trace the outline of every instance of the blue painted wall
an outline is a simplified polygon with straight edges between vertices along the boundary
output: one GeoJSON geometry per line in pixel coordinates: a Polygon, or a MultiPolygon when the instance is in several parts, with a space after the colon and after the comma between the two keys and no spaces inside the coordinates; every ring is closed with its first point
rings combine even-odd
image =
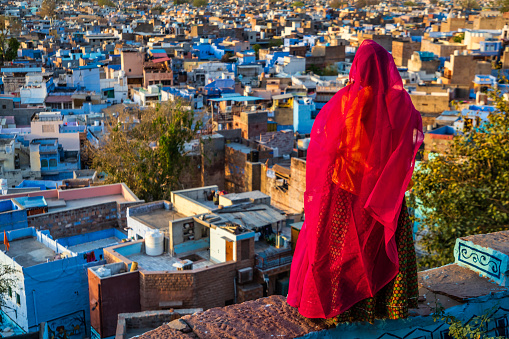
{"type": "Polygon", "coordinates": [[[105,264],[105,261],[83,264],[83,258],[79,257],[73,257],[37,265],[22,269],[25,281],[24,290],[26,301],[29,331],[38,331],[40,322],[45,322],[57,319],[79,311],[83,311],[85,315],[85,323],[84,334],[89,335],[88,330],[90,327],[90,314],[87,271],[88,267],[105,264]]]}
{"type": "Polygon", "coordinates": [[[140,253],[142,249],[142,242],[138,242],[130,245],[125,246],[115,249],[116,252],[125,257],[131,255],[131,254],[140,253]]]}
{"type": "Polygon", "coordinates": [[[293,114],[294,120],[294,131],[303,134],[310,134],[314,121],[312,114],[315,110],[315,104],[311,100],[311,104],[306,104],[302,98],[298,100],[294,100],[293,114]]]}
{"type": "Polygon", "coordinates": [[[66,247],[74,246],[77,245],[102,239],[112,237],[116,237],[120,239],[126,239],[127,237],[125,234],[114,228],[109,228],[111,229],[107,229],[99,231],[82,234],[70,237],[61,238],[57,240],[58,243],[66,247]]]}
{"type": "MultiPolygon", "coordinates": [[[[82,255],[70,252],[73,256],[63,259],[43,263],[29,267],[22,267],[21,272],[22,277],[21,282],[22,288],[16,292],[22,296],[22,301],[20,307],[20,314],[26,314],[26,319],[28,323],[27,331],[38,331],[40,322],[50,322],[54,328],[61,321],[63,326],[67,327],[74,323],[73,327],[79,325],[80,329],[74,331],[76,335],[68,336],[69,339],[90,337],[90,317],[87,269],[93,266],[106,264],[105,260],[89,263],[82,255]],[[83,322],[79,323],[80,318],[83,322]]],[[[10,241],[21,238],[33,236],[40,242],[58,253],[67,252],[67,248],[53,240],[48,230],[38,231],[34,227],[8,231],[7,236],[10,241]]],[[[108,236],[112,234],[121,235],[112,231],[102,234],[108,236]]],[[[98,234],[91,236],[99,239],[100,232],[93,232],[98,234]]]]}
{"type": "MultiPolygon", "coordinates": [[[[449,329],[447,324],[439,321],[435,322],[432,316],[420,316],[406,319],[396,320],[376,320],[373,325],[363,322],[352,324],[344,324],[332,329],[311,333],[301,338],[316,339],[334,338],[349,339],[439,339],[452,338],[448,336],[449,329]]],[[[505,338],[509,338],[509,331],[508,327],[509,321],[509,291],[472,299],[470,302],[447,309],[446,313],[454,316],[464,322],[469,321],[473,317],[488,314],[492,320],[488,324],[488,331],[489,337],[499,336],[505,338]],[[505,323],[505,327],[496,327],[505,323]]]]}
{"type": "Polygon", "coordinates": [[[0,202],[0,232],[13,230],[28,227],[27,218],[27,213],[25,209],[21,209],[17,206],[10,200],[4,200],[0,202]]]}
{"type": "Polygon", "coordinates": [[[174,247],[174,251],[176,255],[187,252],[193,251],[197,251],[206,249],[211,246],[210,245],[210,238],[206,237],[208,238],[202,238],[202,239],[184,242],[175,246],[174,247]]]}

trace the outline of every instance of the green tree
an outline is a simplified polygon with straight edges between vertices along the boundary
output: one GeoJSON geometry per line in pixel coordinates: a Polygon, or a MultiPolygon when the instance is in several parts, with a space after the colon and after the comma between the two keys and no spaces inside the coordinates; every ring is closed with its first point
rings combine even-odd
{"type": "Polygon", "coordinates": [[[208,2],[208,0],[193,0],[193,6],[198,8],[199,7],[203,7],[207,6],[208,2]]]}
{"type": "Polygon", "coordinates": [[[156,6],[152,8],[151,11],[151,12],[156,13],[160,14],[159,15],[163,13],[164,12],[164,8],[161,6],[156,6]]]}
{"type": "Polygon", "coordinates": [[[259,51],[261,48],[262,47],[258,44],[254,44],[256,45],[253,45],[253,49],[255,53],[257,60],[259,57],[259,51]]]}
{"type": "Polygon", "coordinates": [[[12,294],[18,280],[16,277],[17,270],[13,267],[5,264],[0,264],[0,306],[6,305],[5,299],[10,295],[8,294],[12,294]]]}
{"type": "Polygon", "coordinates": [[[456,43],[461,43],[464,39],[465,33],[460,33],[458,34],[453,37],[453,41],[456,43]]]}
{"type": "Polygon", "coordinates": [[[338,9],[342,7],[342,6],[346,3],[340,0],[332,0],[331,2],[330,0],[329,6],[332,8],[338,9]]]}
{"type": "Polygon", "coordinates": [[[190,2],[187,0],[175,0],[173,1],[174,5],[180,5],[190,2]]]}
{"type": "Polygon", "coordinates": [[[314,64],[312,64],[307,67],[307,71],[311,72],[317,75],[322,75],[323,72],[321,68],[320,68],[314,64]]]}
{"type": "Polygon", "coordinates": [[[228,63],[232,63],[231,57],[232,58],[234,56],[233,53],[229,52],[227,52],[221,57],[220,61],[223,62],[228,63]]]}
{"type": "Polygon", "coordinates": [[[496,6],[495,9],[498,9],[500,12],[505,13],[509,11],[509,0],[499,0],[495,1],[495,3],[496,6]]]}
{"type": "Polygon", "coordinates": [[[39,13],[41,17],[48,17],[52,18],[56,17],[56,9],[57,5],[55,0],[43,0],[40,8],[40,12],[39,13]]]}
{"type": "Polygon", "coordinates": [[[17,56],[17,52],[19,48],[20,44],[17,39],[12,37],[8,39],[7,34],[2,33],[7,30],[11,35],[18,33],[17,28],[17,26],[12,24],[17,21],[11,21],[11,17],[8,21],[12,23],[7,28],[7,20],[4,16],[0,16],[0,62],[2,63],[5,61],[10,61],[14,60],[17,56]]]}
{"type": "Polygon", "coordinates": [[[284,43],[282,39],[273,39],[269,40],[269,48],[272,47],[278,47],[283,45],[284,43]]]}
{"type": "Polygon", "coordinates": [[[440,321],[449,325],[449,336],[454,339],[464,339],[468,338],[483,339],[502,339],[506,338],[501,336],[493,337],[489,337],[488,332],[488,322],[493,321],[492,316],[496,309],[496,307],[489,309],[483,314],[479,316],[475,316],[466,322],[464,322],[454,316],[446,314],[443,306],[439,306],[433,315],[433,319],[435,322],[440,321]]]}
{"type": "Polygon", "coordinates": [[[469,10],[480,9],[480,5],[478,1],[479,0],[457,0],[457,5],[458,5],[464,10],[469,10]]]}
{"type": "Polygon", "coordinates": [[[358,0],[356,1],[355,2],[355,7],[357,8],[361,8],[369,6],[377,5],[379,2],[379,0],[358,0]]]}
{"type": "Polygon", "coordinates": [[[10,38],[7,44],[7,48],[5,52],[5,55],[4,60],[7,61],[11,61],[17,58],[17,52],[20,46],[20,44],[16,38],[10,38]]]}
{"type": "Polygon", "coordinates": [[[304,2],[300,1],[297,1],[293,2],[291,6],[294,7],[301,7],[305,6],[304,2]]]}
{"type": "Polygon", "coordinates": [[[494,90],[490,94],[496,105],[496,111],[490,115],[488,122],[455,137],[448,151],[443,154],[430,156],[428,160],[422,162],[415,171],[413,179],[415,183],[408,202],[411,207],[420,209],[423,215],[415,220],[420,223],[418,235],[419,245],[427,254],[419,260],[422,267],[436,267],[453,261],[453,248],[457,238],[469,235],[487,233],[509,229],[509,104],[503,100],[500,90],[494,90]]]}
{"type": "Polygon", "coordinates": [[[417,4],[415,2],[411,1],[405,1],[403,4],[404,6],[409,7],[416,6],[417,4]]]}
{"type": "Polygon", "coordinates": [[[131,112],[121,112],[116,116],[112,115],[108,118],[111,123],[103,145],[95,151],[93,162],[95,168],[107,174],[106,183],[123,182],[140,198],[148,201],[168,199],[171,191],[175,189],[180,189],[179,179],[188,162],[184,147],[185,143],[195,139],[202,123],[194,121],[194,113],[187,109],[186,103],[181,101],[166,103],[154,109],[148,109],[131,112]]]}
{"type": "Polygon", "coordinates": [[[99,6],[104,7],[116,7],[115,3],[110,0],[98,0],[97,3],[99,6]]]}

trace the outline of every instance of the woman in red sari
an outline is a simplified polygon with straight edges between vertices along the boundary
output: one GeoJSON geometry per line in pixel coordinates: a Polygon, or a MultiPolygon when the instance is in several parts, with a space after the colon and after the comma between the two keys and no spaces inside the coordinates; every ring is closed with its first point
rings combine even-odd
{"type": "Polygon", "coordinates": [[[415,255],[411,225],[404,201],[404,195],[411,180],[416,154],[423,139],[421,118],[403,87],[402,81],[391,55],[381,46],[370,40],[365,40],[358,49],[350,73],[348,85],[337,93],[322,109],[314,123],[307,155],[305,206],[305,222],[300,234],[292,262],[288,303],[297,308],[303,316],[310,318],[336,318],[340,321],[373,321],[377,318],[402,318],[407,316],[409,307],[416,307],[418,294],[415,255]]]}

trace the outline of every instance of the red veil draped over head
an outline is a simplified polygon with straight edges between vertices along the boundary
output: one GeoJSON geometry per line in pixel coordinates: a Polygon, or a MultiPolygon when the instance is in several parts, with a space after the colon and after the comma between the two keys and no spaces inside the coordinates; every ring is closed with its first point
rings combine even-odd
{"type": "Polygon", "coordinates": [[[302,315],[309,318],[331,318],[347,310],[359,301],[373,296],[397,275],[399,267],[395,236],[398,219],[405,193],[413,172],[416,154],[423,139],[421,115],[414,107],[408,94],[404,89],[402,81],[391,55],[381,46],[370,40],[365,40],[358,49],[349,76],[349,85],[339,91],[323,108],[314,122],[307,154],[306,191],[304,198],[305,221],[299,236],[292,263],[289,292],[287,300],[290,305],[297,307],[302,315]]]}

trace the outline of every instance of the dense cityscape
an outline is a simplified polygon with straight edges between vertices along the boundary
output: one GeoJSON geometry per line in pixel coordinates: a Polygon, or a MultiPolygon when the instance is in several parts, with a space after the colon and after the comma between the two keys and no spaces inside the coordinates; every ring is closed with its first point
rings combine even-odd
{"type": "Polygon", "coordinates": [[[460,328],[470,325],[483,331],[476,338],[509,338],[509,177],[509,125],[504,119],[509,113],[509,1],[446,0],[402,1],[175,0],[129,1],[0,0],[0,230],[4,241],[0,246],[0,337],[27,338],[274,338],[471,338],[454,335],[450,318],[435,319],[440,310],[459,319],[460,328]],[[410,319],[333,325],[305,318],[285,302],[297,239],[305,219],[306,159],[313,124],[323,107],[353,79],[349,76],[357,50],[364,41],[374,41],[390,53],[413,104],[423,120],[424,142],[419,151],[412,186],[407,196],[413,217],[418,264],[419,308],[410,310],[410,319]],[[483,315],[493,321],[473,326],[483,315]]]}

